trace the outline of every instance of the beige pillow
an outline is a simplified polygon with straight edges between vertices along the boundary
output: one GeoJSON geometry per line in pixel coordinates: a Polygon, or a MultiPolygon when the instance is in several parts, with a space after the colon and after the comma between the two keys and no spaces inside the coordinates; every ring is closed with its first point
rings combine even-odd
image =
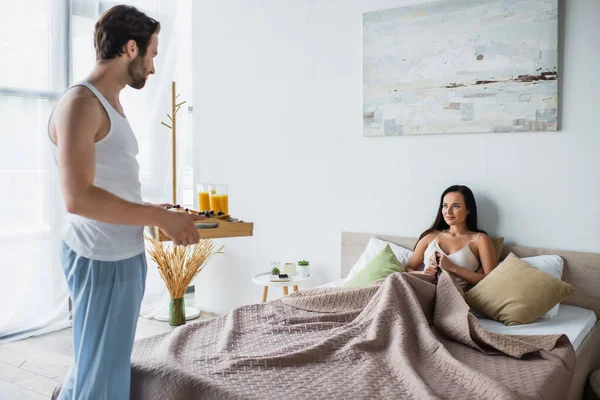
{"type": "Polygon", "coordinates": [[[521,260],[511,252],[503,262],[474,287],[466,293],[466,301],[473,308],[491,318],[502,322],[509,326],[530,323],[538,319],[567,296],[574,291],[574,287],[532,266],[521,260]]]}

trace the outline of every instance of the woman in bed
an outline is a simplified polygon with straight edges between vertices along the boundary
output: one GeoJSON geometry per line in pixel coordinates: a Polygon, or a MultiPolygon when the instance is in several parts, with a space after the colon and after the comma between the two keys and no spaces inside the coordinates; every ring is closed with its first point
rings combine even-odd
{"type": "Polygon", "coordinates": [[[406,265],[408,269],[415,271],[425,264],[424,272],[435,277],[440,269],[444,270],[452,274],[457,284],[464,289],[471,285],[475,285],[496,267],[496,254],[494,246],[489,236],[477,227],[477,210],[474,195],[468,187],[461,185],[455,185],[446,189],[441,196],[439,208],[436,217],[432,226],[421,234],[412,256],[406,265]],[[483,273],[476,272],[482,266],[483,273]]]}

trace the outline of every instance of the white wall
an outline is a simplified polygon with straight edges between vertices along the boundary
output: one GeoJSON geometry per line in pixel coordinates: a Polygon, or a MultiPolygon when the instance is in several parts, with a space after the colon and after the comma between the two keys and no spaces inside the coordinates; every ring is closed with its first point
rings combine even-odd
{"type": "Polygon", "coordinates": [[[253,275],[267,271],[270,260],[310,259],[315,285],[339,277],[340,231],[349,230],[416,236],[433,221],[440,193],[450,184],[466,184],[474,190],[480,210],[480,226],[491,234],[505,236],[508,243],[569,250],[600,252],[600,118],[600,23],[600,2],[593,0],[567,0],[561,11],[562,62],[560,66],[561,128],[560,132],[437,135],[412,137],[366,138],[362,137],[362,12],[420,3],[425,1],[389,0],[221,0],[217,2],[194,2],[194,16],[195,180],[230,183],[230,213],[255,223],[254,237],[224,240],[226,255],[216,257],[197,280],[197,301],[202,309],[219,312],[260,300],[261,289],[250,282],[253,275]]]}

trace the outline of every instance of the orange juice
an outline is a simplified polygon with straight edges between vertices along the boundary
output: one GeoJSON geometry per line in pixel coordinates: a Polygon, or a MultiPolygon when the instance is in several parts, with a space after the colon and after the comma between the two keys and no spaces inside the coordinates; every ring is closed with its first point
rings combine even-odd
{"type": "Polygon", "coordinates": [[[222,211],[221,208],[221,198],[219,195],[211,194],[210,199],[210,209],[215,212],[222,211]]]}
{"type": "Polygon", "coordinates": [[[216,196],[220,198],[220,201],[221,211],[225,213],[225,214],[229,214],[228,207],[228,194],[222,194],[216,196]]]}
{"type": "Polygon", "coordinates": [[[209,196],[209,192],[200,192],[198,193],[199,205],[199,211],[207,211],[211,209],[209,196]]]}

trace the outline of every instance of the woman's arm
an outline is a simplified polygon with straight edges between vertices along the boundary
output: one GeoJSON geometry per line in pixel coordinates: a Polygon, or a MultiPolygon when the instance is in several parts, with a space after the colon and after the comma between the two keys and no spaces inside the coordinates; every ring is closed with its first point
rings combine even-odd
{"type": "Polygon", "coordinates": [[[419,269],[423,263],[425,251],[429,244],[434,233],[430,233],[430,234],[424,237],[418,242],[412,255],[408,262],[405,266],[408,270],[415,271],[419,269]]]}
{"type": "Polygon", "coordinates": [[[489,236],[485,234],[481,234],[479,241],[480,241],[478,249],[479,249],[479,258],[484,271],[485,275],[489,274],[497,265],[498,256],[496,252],[495,248],[489,236]]]}
{"type": "Polygon", "coordinates": [[[479,239],[479,257],[484,273],[482,274],[476,272],[472,272],[464,268],[457,266],[448,260],[446,256],[442,254],[440,261],[440,267],[445,270],[454,274],[469,283],[473,285],[477,284],[480,281],[496,267],[496,254],[495,249],[488,235],[482,234],[479,239]]]}

